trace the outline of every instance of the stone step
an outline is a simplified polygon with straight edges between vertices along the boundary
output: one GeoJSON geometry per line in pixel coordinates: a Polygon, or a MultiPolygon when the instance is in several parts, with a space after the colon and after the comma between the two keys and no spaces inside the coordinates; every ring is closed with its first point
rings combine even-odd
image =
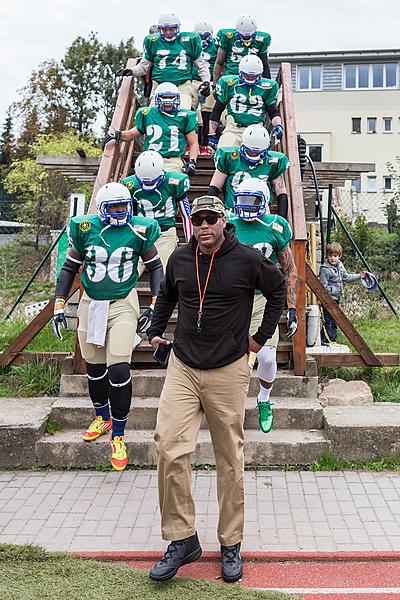
{"type": "MultiPolygon", "coordinates": [[[[273,396],[278,397],[311,398],[316,399],[318,391],[318,376],[296,376],[291,371],[283,370],[279,370],[273,388],[273,396]]],[[[155,369],[132,370],[134,395],[138,397],[159,397],[163,386],[166,371],[162,368],[153,368],[155,369]]],[[[76,375],[62,374],[60,388],[60,397],[71,396],[88,396],[86,375],[76,375]]],[[[258,380],[254,371],[253,372],[250,381],[249,392],[249,396],[253,397],[257,395],[259,387],[258,380]]]]}
{"type": "Polygon", "coordinates": [[[400,454],[400,407],[398,403],[377,402],[371,405],[357,406],[328,406],[324,408],[324,424],[327,434],[332,442],[332,451],[337,458],[360,462],[381,460],[383,458],[397,458],[400,454]]]}
{"type": "MultiPolygon", "coordinates": [[[[323,411],[320,403],[316,400],[304,398],[277,398],[272,398],[274,419],[274,427],[280,429],[301,429],[316,430],[322,428],[323,420],[323,411]]],[[[83,431],[94,418],[92,403],[88,397],[65,397],[56,399],[51,410],[50,419],[61,424],[64,429],[79,429],[83,431]]],[[[127,429],[144,430],[154,430],[159,403],[159,397],[133,397],[130,414],[128,420],[127,429]]],[[[245,429],[258,429],[258,410],[256,405],[257,399],[248,397],[246,402],[245,429]]],[[[208,428],[205,416],[202,423],[202,429],[208,428]]]]}
{"type": "MultiPolygon", "coordinates": [[[[330,448],[329,443],[321,432],[297,430],[286,430],[274,429],[268,434],[254,430],[246,431],[245,450],[245,462],[246,466],[297,465],[306,465],[320,459],[330,448]]],[[[109,464],[110,458],[109,436],[104,436],[92,443],[82,442],[80,432],[76,430],[67,430],[53,435],[46,435],[36,443],[36,459],[38,464],[43,467],[62,468],[92,468],[96,465],[109,464]]],[[[140,466],[152,466],[156,464],[156,455],[153,434],[150,430],[128,430],[125,437],[128,448],[130,464],[140,466]]],[[[215,464],[210,435],[207,430],[200,430],[196,450],[192,456],[191,463],[196,465],[215,464]]]]}

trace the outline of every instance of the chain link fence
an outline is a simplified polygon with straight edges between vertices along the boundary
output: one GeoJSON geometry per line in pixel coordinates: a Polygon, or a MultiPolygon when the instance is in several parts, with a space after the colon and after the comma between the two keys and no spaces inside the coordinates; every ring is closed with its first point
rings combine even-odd
{"type": "Polygon", "coordinates": [[[353,225],[359,215],[364,215],[367,223],[373,226],[390,226],[390,211],[397,210],[400,215],[400,199],[395,199],[392,193],[376,192],[377,193],[359,192],[342,188],[335,188],[335,206],[339,206],[347,221],[353,225]]]}

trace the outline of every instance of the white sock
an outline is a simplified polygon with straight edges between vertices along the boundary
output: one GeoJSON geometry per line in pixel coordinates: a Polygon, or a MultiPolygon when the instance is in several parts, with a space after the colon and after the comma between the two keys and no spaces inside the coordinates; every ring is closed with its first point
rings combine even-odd
{"type": "Polygon", "coordinates": [[[259,401],[257,402],[267,402],[269,399],[272,388],[272,385],[270,388],[266,388],[260,385],[260,388],[257,400],[259,401]]]}

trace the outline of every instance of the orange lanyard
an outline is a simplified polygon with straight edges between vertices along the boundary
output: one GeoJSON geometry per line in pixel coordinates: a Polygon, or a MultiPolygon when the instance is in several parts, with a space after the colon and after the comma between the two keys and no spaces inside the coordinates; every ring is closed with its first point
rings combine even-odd
{"type": "Polygon", "coordinates": [[[203,309],[203,305],[210,276],[214,258],[215,252],[212,254],[208,271],[205,284],[204,290],[202,292],[201,288],[199,272],[198,255],[199,251],[199,247],[197,244],[196,251],[196,271],[198,288],[199,298],[199,306],[197,324],[197,330],[200,334],[201,330],[201,322],[203,309]]]}

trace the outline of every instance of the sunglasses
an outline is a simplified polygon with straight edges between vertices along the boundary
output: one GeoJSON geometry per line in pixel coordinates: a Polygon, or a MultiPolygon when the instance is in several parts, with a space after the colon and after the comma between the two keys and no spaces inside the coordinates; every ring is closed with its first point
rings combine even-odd
{"type": "Polygon", "coordinates": [[[191,221],[193,225],[193,226],[198,227],[202,225],[203,221],[205,221],[209,225],[215,225],[220,217],[221,217],[221,215],[216,213],[212,213],[204,216],[202,216],[195,214],[191,216],[191,221]]]}

